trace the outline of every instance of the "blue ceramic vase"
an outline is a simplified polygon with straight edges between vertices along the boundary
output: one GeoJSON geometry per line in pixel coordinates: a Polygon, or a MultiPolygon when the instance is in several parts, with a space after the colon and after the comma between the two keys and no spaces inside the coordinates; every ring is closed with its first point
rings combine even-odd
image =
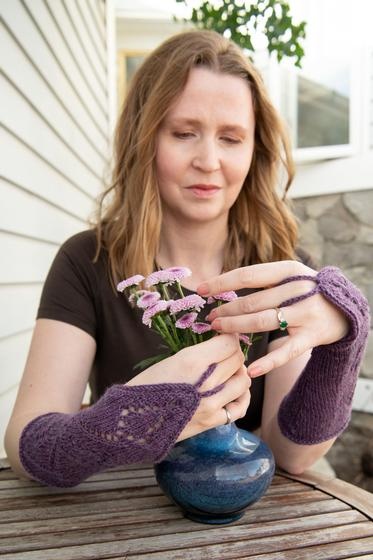
{"type": "Polygon", "coordinates": [[[258,437],[251,433],[240,429],[234,423],[209,430],[176,444],[164,460],[154,466],[157,481],[164,493],[183,510],[185,516],[195,521],[212,524],[225,524],[239,519],[247,507],[261,498],[270,484],[275,470],[274,457],[269,447],[258,437]]]}

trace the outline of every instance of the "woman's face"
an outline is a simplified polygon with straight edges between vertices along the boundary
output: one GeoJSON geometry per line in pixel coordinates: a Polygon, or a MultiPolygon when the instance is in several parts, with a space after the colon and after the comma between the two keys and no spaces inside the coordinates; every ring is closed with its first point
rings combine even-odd
{"type": "Polygon", "coordinates": [[[156,168],[164,216],[185,222],[210,222],[218,220],[227,220],[229,211],[236,200],[249,170],[253,154],[255,121],[251,94],[248,84],[241,78],[227,74],[217,73],[205,68],[194,68],[190,73],[186,86],[181,95],[172,106],[158,133],[157,139],[156,168]]]}

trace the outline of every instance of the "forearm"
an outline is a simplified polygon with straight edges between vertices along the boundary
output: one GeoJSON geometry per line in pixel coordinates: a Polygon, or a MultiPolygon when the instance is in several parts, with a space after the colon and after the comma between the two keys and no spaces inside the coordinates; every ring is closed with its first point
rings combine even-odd
{"type": "MultiPolygon", "coordinates": [[[[346,315],[349,320],[350,328],[346,336],[334,343],[315,347],[308,362],[292,388],[282,401],[279,407],[276,423],[282,436],[301,447],[310,446],[309,454],[311,458],[314,451],[317,459],[319,447],[322,452],[327,450],[336,438],[347,426],[350,419],[353,395],[369,331],[370,319],[367,301],[358,289],[342,275],[340,271],[328,266],[317,275],[318,291],[346,315]]],[[[285,302],[283,306],[290,305],[285,302]]]]}
{"type": "Polygon", "coordinates": [[[211,365],[195,385],[184,383],[168,383],[136,386],[116,385],[110,387],[96,404],[75,414],[52,412],[36,417],[24,427],[19,442],[19,456],[23,469],[33,478],[49,486],[64,487],[74,486],[93,474],[107,468],[134,463],[159,461],[166,456],[182,431],[191,419],[198,406],[200,399],[219,391],[221,387],[201,393],[197,390],[202,383],[215,370],[215,365],[211,365]]]}
{"type": "Polygon", "coordinates": [[[261,430],[261,437],[269,446],[274,454],[276,465],[282,469],[292,474],[300,474],[311,467],[319,459],[324,456],[333,444],[336,438],[328,440],[318,444],[310,445],[304,445],[295,443],[283,435],[280,428],[277,419],[277,415],[268,422],[265,430],[261,430]]]}
{"type": "MultiPolygon", "coordinates": [[[[291,472],[298,473],[309,467],[330,448],[336,438],[346,427],[350,419],[352,400],[362,358],[368,335],[370,322],[368,305],[365,298],[353,284],[346,279],[338,269],[328,267],[320,272],[317,277],[317,290],[342,311],[349,320],[350,327],[346,336],[336,342],[315,347],[311,353],[302,355],[282,366],[266,376],[266,395],[263,412],[262,429],[262,436],[272,448],[279,466],[291,472]]],[[[283,303],[282,308],[297,302],[301,298],[294,298],[283,303]]],[[[275,341],[271,350],[281,345],[283,341],[275,341]]]]}

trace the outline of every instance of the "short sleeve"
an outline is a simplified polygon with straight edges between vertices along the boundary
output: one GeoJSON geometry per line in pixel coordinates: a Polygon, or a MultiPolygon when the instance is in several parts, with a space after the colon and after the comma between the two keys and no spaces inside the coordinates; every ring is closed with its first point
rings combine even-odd
{"type": "Polygon", "coordinates": [[[97,285],[97,278],[93,259],[95,252],[95,236],[93,231],[86,231],[73,236],[64,243],[59,250],[51,266],[44,285],[36,318],[44,318],[58,320],[75,326],[85,331],[92,336],[96,337],[97,321],[97,296],[98,292],[97,285]]]}

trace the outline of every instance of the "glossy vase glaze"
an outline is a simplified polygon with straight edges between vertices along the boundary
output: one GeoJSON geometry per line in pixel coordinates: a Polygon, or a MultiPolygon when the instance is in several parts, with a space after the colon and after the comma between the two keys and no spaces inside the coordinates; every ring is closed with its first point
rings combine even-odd
{"type": "Polygon", "coordinates": [[[195,521],[213,524],[229,523],[240,518],[248,506],[260,499],[267,489],[273,477],[275,466],[273,455],[268,446],[258,437],[251,433],[240,429],[233,423],[212,429],[176,444],[166,458],[155,466],[156,479],[163,492],[179,506],[187,517],[195,521]]]}

